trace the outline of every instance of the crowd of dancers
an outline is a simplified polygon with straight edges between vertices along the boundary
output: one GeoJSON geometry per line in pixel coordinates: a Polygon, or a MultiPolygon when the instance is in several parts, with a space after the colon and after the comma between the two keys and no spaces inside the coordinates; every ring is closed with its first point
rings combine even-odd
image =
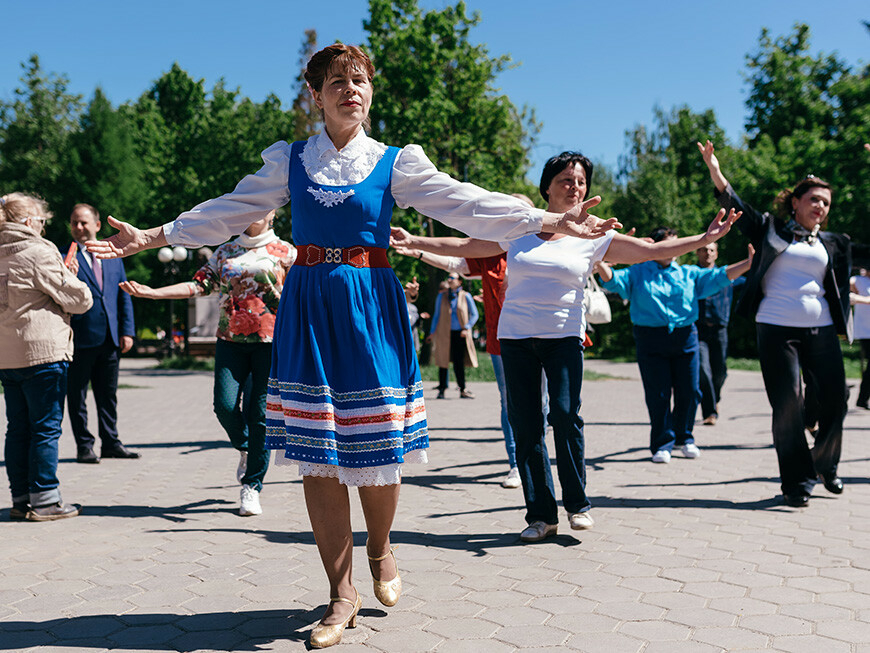
{"type": "MultiPolygon", "coordinates": [[[[544,167],[539,189],[548,209],[537,209],[525,198],[488,191],[440,173],[416,144],[392,148],[365,135],[375,69],[364,51],[337,43],[314,54],[304,74],[325,128],[307,141],[275,143],[262,153],[264,166],[221,197],[205,201],[163,226],[143,229],[109,218],[117,233],[104,241],[88,240],[93,266],[163,245],[194,247],[225,243],[191,281],[159,289],[119,279],[121,291],[144,298],[188,297],[217,290],[222,295],[215,379],[215,413],[240,454],[241,514],[255,515],[271,449],[278,463],[298,465],[312,530],[329,585],[329,604],[309,636],[314,649],[337,644],[346,628],[354,626],[362,601],[353,581],[350,487],[357,487],[368,536],[366,547],[374,594],[385,607],[397,604],[403,586],[390,538],[404,464],[427,462],[428,432],[422,382],[405,289],[390,268],[388,247],[448,269],[448,291],[436,308],[432,337],[444,361],[464,368],[474,303],[456,293],[459,274],[482,275],[489,347],[499,383],[506,445],[511,471],[504,483],[523,487],[526,510],[522,541],[539,541],[558,532],[559,514],[545,438],[545,420],[552,426],[562,498],[570,529],[593,527],[586,487],[584,425],[580,414],[585,328],[583,296],[588,276],[597,270],[606,286],[628,298],[651,427],[652,460],[665,463],[676,446],[689,458],[699,455],[692,434],[699,390],[698,302],[728,288],[733,278],[749,270],[737,311],[756,318],[762,374],[773,411],[773,431],[786,503],[805,506],[818,478],[835,494],[844,489],[837,473],[847,394],[838,334],[847,335],[852,245],[847,237],[824,231],[833,190],[818,177],[808,177],[778,198],[782,216],[760,213],[741,200],[722,174],[711,143],[699,146],[722,207],[704,233],[681,237],[665,228],[641,239],[617,233],[621,223],[589,214],[600,198],[588,196],[595,172],[589,159],[571,151],[551,158],[544,167]],[[735,225],[750,240],[755,255],[725,268],[676,266],[674,258],[711,246],[735,225]],[[414,209],[470,236],[463,238],[423,238],[390,226],[394,206],[414,209]],[[812,450],[805,437],[802,382],[812,388],[818,407],[818,429],[812,450]],[[293,246],[275,237],[270,218],[293,197],[293,246]]],[[[66,516],[56,480],[58,411],[49,425],[39,419],[38,388],[61,380],[70,357],[69,314],[87,311],[93,300],[68,263],[38,235],[48,208],[27,196],[12,194],[0,198],[0,343],[0,373],[7,404],[7,464],[16,518],[66,516]],[[48,453],[34,462],[26,443],[54,437],[54,471],[48,453]]],[[[458,378],[461,394],[473,396],[458,378]]]]}

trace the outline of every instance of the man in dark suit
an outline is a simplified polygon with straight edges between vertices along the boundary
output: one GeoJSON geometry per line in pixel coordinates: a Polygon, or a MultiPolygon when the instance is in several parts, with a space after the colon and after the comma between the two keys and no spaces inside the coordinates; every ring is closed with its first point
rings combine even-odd
{"type": "Polygon", "coordinates": [[[88,285],[94,298],[93,307],[84,314],[73,316],[71,321],[74,337],[74,355],[68,371],[67,396],[70,420],[77,447],[77,461],[81,463],[96,463],[100,461],[94,450],[95,436],[88,430],[86,401],[89,382],[93,390],[98,416],[98,432],[101,442],[101,458],[139,458],[140,454],[128,450],[120,441],[117,430],[117,391],[120,354],[129,351],[133,346],[134,324],[131,296],[119,289],[119,283],[127,280],[121,259],[97,259],[82,246],[87,240],[95,240],[101,225],[98,210],[87,204],[76,204],[70,218],[71,233],[78,245],[78,277],[88,285]]]}

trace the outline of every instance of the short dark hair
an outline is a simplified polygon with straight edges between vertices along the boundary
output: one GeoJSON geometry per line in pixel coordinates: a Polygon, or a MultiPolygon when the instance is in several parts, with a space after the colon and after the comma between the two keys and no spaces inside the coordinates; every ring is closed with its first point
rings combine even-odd
{"type": "Polygon", "coordinates": [[[100,221],[100,215],[98,210],[93,206],[89,204],[85,203],[76,203],[71,212],[71,216],[79,209],[83,209],[87,210],[91,213],[94,218],[95,223],[100,221]]]}
{"type": "Polygon", "coordinates": [[[672,228],[661,226],[656,228],[651,232],[649,237],[655,242],[659,242],[671,237],[678,237],[677,231],[672,228]]]}
{"type": "Polygon", "coordinates": [[[548,189],[553,179],[561,172],[570,165],[580,164],[584,169],[586,181],[586,196],[591,190],[594,167],[590,160],[579,152],[573,151],[565,151],[560,154],[549,159],[545,164],[540,181],[539,190],[544,200],[548,201],[548,189]]]}

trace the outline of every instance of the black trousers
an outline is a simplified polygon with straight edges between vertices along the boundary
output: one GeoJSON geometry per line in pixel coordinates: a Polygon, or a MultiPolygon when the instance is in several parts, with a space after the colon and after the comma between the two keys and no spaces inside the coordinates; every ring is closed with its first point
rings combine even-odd
{"type": "Polygon", "coordinates": [[[857,400],[857,405],[862,406],[866,406],[870,397],[870,340],[863,339],[859,341],[865,363],[865,368],[862,377],[857,400]]]}
{"type": "Polygon", "coordinates": [[[757,327],[757,339],[761,368],[766,391],[772,408],[772,432],[778,460],[783,494],[810,493],[819,476],[836,476],[841,450],[843,422],[847,411],[845,375],[839,340],[834,326],[811,328],[786,327],[759,323],[757,327]],[[801,378],[802,373],[812,384],[817,397],[818,430],[812,451],[808,446],[804,421],[804,403],[801,378]]]}
{"type": "MultiPolygon", "coordinates": [[[[456,379],[457,384],[460,390],[464,390],[466,385],[465,378],[465,369],[466,339],[461,334],[461,330],[451,330],[450,335],[450,358],[456,379]]],[[[439,368],[439,390],[445,390],[448,388],[448,368],[439,368]]]]}
{"type": "Polygon", "coordinates": [[[91,384],[97,409],[98,423],[98,432],[102,450],[110,450],[120,444],[117,429],[117,393],[120,351],[109,338],[98,347],[76,349],[68,371],[67,393],[68,411],[74,436],[78,449],[90,449],[94,447],[95,437],[88,428],[87,401],[88,384],[91,384]]]}

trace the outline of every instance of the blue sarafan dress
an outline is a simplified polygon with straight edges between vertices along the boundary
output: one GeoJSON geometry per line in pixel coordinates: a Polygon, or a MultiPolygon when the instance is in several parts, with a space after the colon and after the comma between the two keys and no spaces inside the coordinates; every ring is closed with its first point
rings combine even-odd
{"type": "MultiPolygon", "coordinates": [[[[428,448],[428,433],[420,374],[402,286],[391,268],[360,268],[340,263],[322,263],[310,267],[292,266],[285,282],[276,322],[272,366],[267,402],[267,447],[284,451],[284,458],[300,463],[300,469],[323,469],[324,465],[342,468],[366,468],[403,463],[408,453],[428,448]]],[[[394,200],[390,190],[393,165],[400,150],[389,147],[369,175],[357,184],[341,186],[320,185],[310,179],[303,165],[291,165],[288,183],[292,204],[292,229],[294,244],[338,248],[358,246],[388,248],[394,200]]],[[[290,159],[298,163],[305,142],[293,143],[290,159]]]]}

